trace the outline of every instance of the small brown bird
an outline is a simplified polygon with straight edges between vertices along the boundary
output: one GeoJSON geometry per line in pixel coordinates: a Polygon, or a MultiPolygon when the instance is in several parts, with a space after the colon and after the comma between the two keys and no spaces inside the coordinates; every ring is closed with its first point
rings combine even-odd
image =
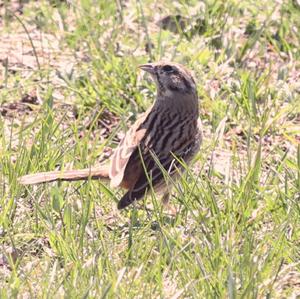
{"type": "Polygon", "coordinates": [[[151,188],[156,192],[163,191],[165,200],[169,195],[168,184],[165,179],[165,172],[172,176],[177,175],[182,168],[180,160],[188,163],[198,151],[202,140],[202,134],[199,116],[198,99],[195,81],[189,71],[181,65],[173,62],[159,62],[141,65],[140,68],[150,74],[157,86],[157,96],[154,103],[134,124],[129,130],[119,144],[111,158],[109,167],[105,166],[97,169],[89,169],[46,172],[23,176],[18,180],[22,184],[34,184],[59,180],[70,181],[92,179],[109,179],[112,187],[121,187],[128,190],[118,203],[118,208],[123,209],[135,201],[142,199],[151,188]]]}

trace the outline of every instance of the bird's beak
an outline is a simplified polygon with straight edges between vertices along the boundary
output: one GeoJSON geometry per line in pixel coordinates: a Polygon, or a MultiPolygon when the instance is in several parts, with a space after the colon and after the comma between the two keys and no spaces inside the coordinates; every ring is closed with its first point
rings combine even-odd
{"type": "Polygon", "coordinates": [[[155,72],[155,68],[153,64],[150,63],[148,64],[139,65],[139,68],[151,74],[154,74],[155,72]]]}

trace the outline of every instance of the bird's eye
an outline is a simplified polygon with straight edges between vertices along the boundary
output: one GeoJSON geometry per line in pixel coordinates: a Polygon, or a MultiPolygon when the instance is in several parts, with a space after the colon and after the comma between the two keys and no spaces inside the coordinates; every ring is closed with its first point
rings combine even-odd
{"type": "Polygon", "coordinates": [[[174,70],[173,69],[170,65],[166,65],[162,67],[162,70],[166,72],[170,72],[174,70]]]}

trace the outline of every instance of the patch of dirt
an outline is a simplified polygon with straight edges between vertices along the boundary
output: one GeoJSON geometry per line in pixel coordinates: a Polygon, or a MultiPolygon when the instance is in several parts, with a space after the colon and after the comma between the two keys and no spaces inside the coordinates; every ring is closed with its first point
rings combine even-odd
{"type": "Polygon", "coordinates": [[[23,114],[31,114],[29,113],[35,110],[36,110],[41,103],[41,99],[37,96],[35,92],[30,93],[32,94],[26,94],[22,97],[20,101],[16,101],[11,103],[5,103],[1,105],[0,106],[0,115],[7,118],[14,118],[19,116],[23,114]]]}
{"type": "Polygon", "coordinates": [[[298,264],[294,263],[296,264],[284,264],[278,274],[275,282],[271,279],[266,281],[264,285],[273,285],[274,293],[274,298],[299,298],[300,294],[300,273],[298,269],[296,268],[299,268],[299,262],[298,264]]]}
{"type": "Polygon", "coordinates": [[[63,70],[71,64],[76,62],[73,53],[72,53],[66,49],[62,49],[60,43],[59,38],[51,34],[44,33],[33,27],[28,29],[29,31],[29,37],[25,32],[13,33],[9,33],[0,35],[0,41],[1,45],[0,50],[0,58],[2,62],[1,68],[4,68],[4,61],[7,60],[7,67],[10,72],[29,70],[37,70],[40,68],[54,67],[63,70]],[[33,43],[34,49],[32,46],[33,43]]]}

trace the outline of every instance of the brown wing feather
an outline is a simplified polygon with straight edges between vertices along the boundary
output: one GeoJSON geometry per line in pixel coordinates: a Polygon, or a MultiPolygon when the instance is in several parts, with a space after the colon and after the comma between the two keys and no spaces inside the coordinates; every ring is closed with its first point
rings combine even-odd
{"type": "MultiPolygon", "coordinates": [[[[181,163],[174,157],[172,153],[165,153],[162,155],[157,156],[149,152],[143,156],[146,171],[148,175],[146,175],[145,171],[140,172],[138,177],[134,185],[130,187],[128,192],[121,199],[118,204],[118,208],[122,209],[128,206],[134,201],[141,199],[150,188],[150,184],[158,192],[165,184],[163,171],[160,169],[163,168],[172,176],[176,170],[182,168],[181,163]],[[161,166],[155,161],[155,156],[161,165],[161,166]]],[[[192,142],[188,141],[183,147],[180,153],[178,153],[180,158],[184,161],[188,162],[193,155],[198,149],[200,144],[197,142],[192,142]]]]}
{"type": "Polygon", "coordinates": [[[122,185],[122,187],[129,189],[131,185],[134,185],[140,173],[141,167],[140,163],[131,163],[130,168],[135,167],[135,171],[131,172],[133,177],[127,178],[127,182],[123,182],[124,174],[129,160],[138,147],[146,132],[146,128],[141,128],[143,123],[152,109],[152,105],[134,124],[127,133],[116,149],[111,159],[111,163],[110,167],[109,174],[111,181],[111,186],[116,187],[122,185]]]}

